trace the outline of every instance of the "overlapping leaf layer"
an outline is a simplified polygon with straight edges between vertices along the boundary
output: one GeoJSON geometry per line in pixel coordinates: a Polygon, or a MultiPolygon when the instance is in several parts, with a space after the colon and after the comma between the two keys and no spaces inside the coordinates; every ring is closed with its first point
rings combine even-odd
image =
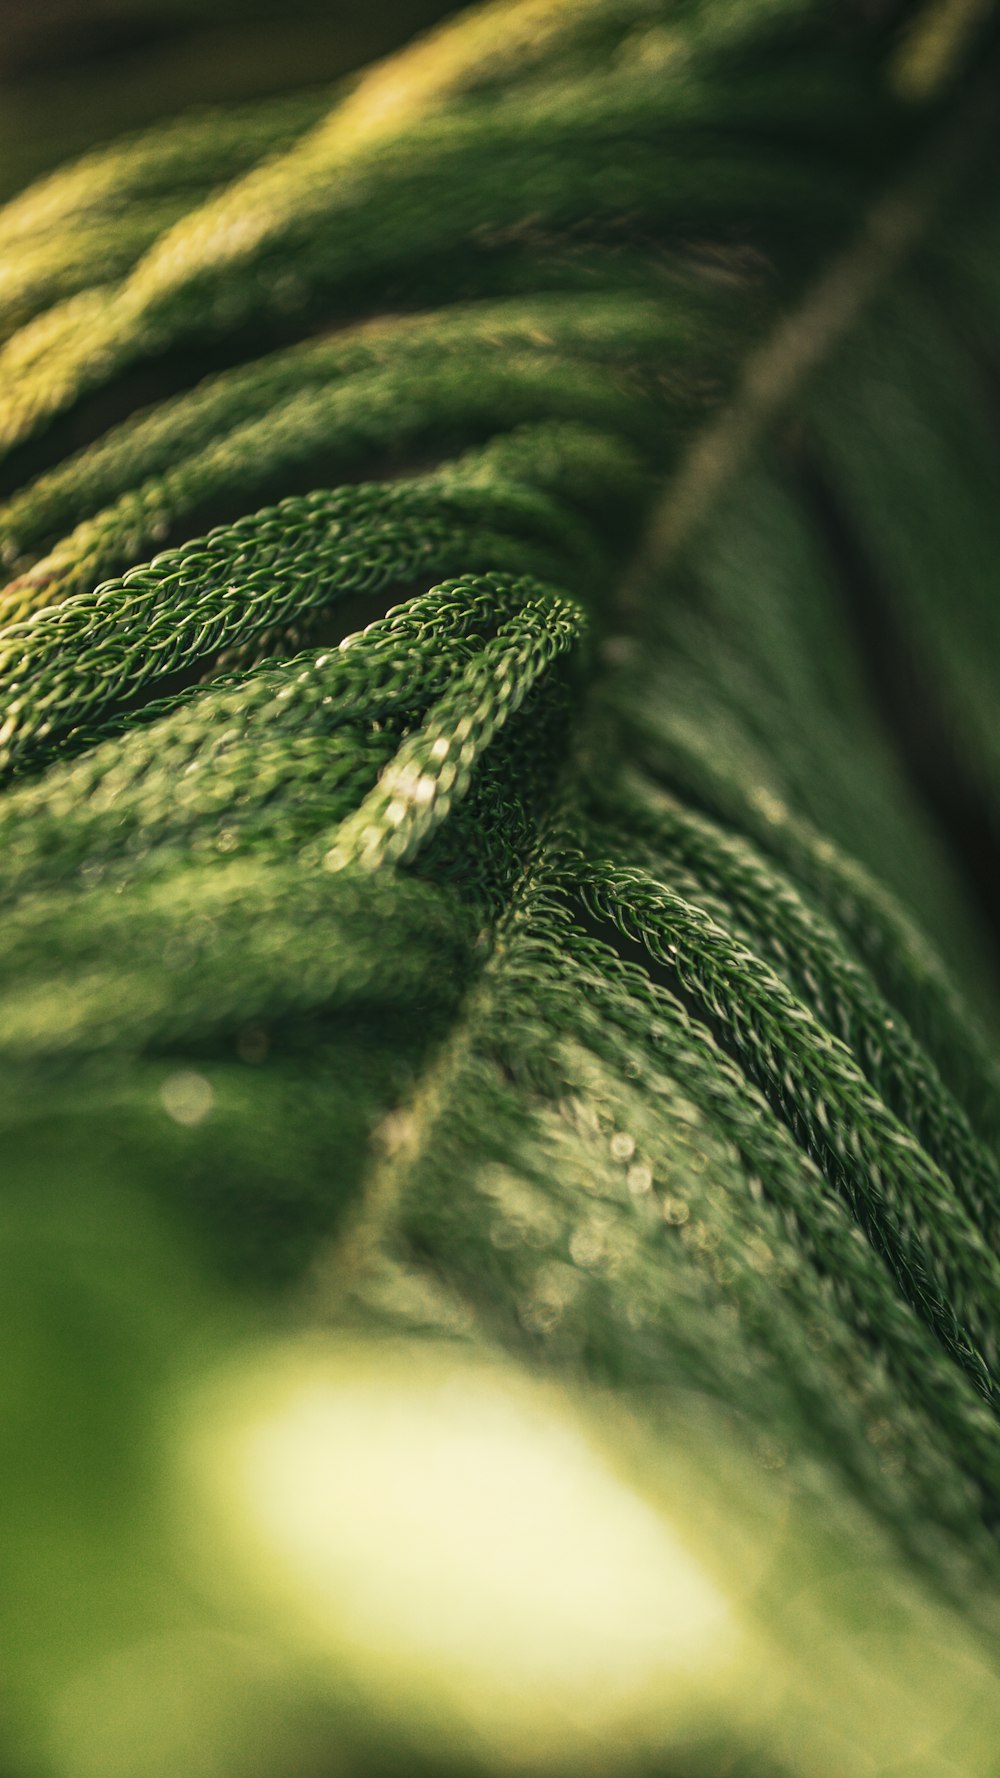
{"type": "MultiPolygon", "coordinates": [[[[55,1255],[40,1299],[12,1407],[15,1443],[27,1451],[50,1377],[75,1374],[74,1291],[125,1202],[158,1217],[186,1257],[163,1263],[158,1354],[194,1288],[238,1319],[504,1352],[529,1372],[612,1395],[669,1446],[672,1399],[711,1403],[752,1470],[881,1552],[924,1611],[961,1609],[988,1663],[1000,1562],[1000,1086],[988,890],[1000,819],[1000,670],[996,42],[968,8],[831,8],[801,0],[519,0],[466,15],[337,91],[159,129],[47,179],[0,212],[4,587],[0,594],[0,1112],[10,1177],[7,1240],[55,1255]]],[[[796,1760],[777,1709],[770,1727],[657,1747],[655,1770],[764,1771],[889,1770],[862,1724],[796,1760]]],[[[69,1617],[110,1581],[135,1500],[101,1529],[91,1479],[60,1506],[77,1454],[72,1416],[60,1411],[39,1464],[41,1497],[96,1554],[69,1617]]],[[[24,1770],[69,1773],[37,1725],[83,1662],[84,1638],[64,1627],[24,1641],[24,1770]]],[[[106,1353],[80,1371],[91,1469],[132,1435],[106,1353]]],[[[29,1507],[16,1505],[11,1610],[24,1611],[37,1571],[29,1507]]],[[[986,1773],[975,1748],[936,1740],[922,1772],[986,1773]]],[[[109,1649],[159,1618],[122,1580],[127,1634],[109,1607],[109,1649]]],[[[983,1678],[953,1682],[991,1732],[1000,1706],[983,1678]]],[[[140,1337],[104,1282],[94,1285],[114,1343],[140,1337]]],[[[141,1369],[125,1392],[141,1430],[160,1386],[141,1369]]],[[[349,1770],[398,1757],[370,1730],[349,1770]]],[[[244,1773],[224,1731],[205,1772],[244,1773]]],[[[782,1622],[782,1563],[761,1617],[782,1622]]],[[[626,1730],[614,1759],[649,1764],[626,1730]]]]}

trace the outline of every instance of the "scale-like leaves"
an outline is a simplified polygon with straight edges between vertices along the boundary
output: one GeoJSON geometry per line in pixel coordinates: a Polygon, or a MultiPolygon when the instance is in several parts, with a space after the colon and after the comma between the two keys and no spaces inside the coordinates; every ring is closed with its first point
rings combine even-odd
{"type": "Polygon", "coordinates": [[[995,1611],[1000,1500],[1000,1075],[990,910],[998,802],[996,549],[996,30],[962,6],[829,9],[803,0],[522,0],[468,12],[339,90],[166,125],[44,181],[0,212],[3,503],[0,507],[0,1112],[9,1176],[0,1231],[41,1285],[9,1308],[11,1561],[2,1612],[23,1635],[10,1681],[12,1770],[26,1778],[427,1771],[942,1772],[988,1778],[1000,1734],[995,1611]]]}

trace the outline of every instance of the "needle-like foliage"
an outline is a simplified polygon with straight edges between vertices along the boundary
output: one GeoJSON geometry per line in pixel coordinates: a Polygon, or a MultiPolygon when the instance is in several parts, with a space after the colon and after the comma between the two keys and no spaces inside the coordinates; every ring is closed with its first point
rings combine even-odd
{"type": "Polygon", "coordinates": [[[33,1278],[8,1315],[12,1778],[269,1778],[398,1770],[937,1774],[989,1778],[1000,1734],[995,1608],[1000,1575],[1000,1067],[989,903],[1000,827],[998,38],[984,7],[762,0],[504,0],[463,14],[337,90],[159,126],[42,181],[0,211],[0,1059],[7,1270],[33,1278]],[[612,1416],[635,1467],[745,1611],[750,1663],[703,1695],[696,1675],[592,1733],[583,1703],[491,1728],[468,1673],[437,1694],[432,1589],[426,1709],[348,1640],[334,1663],[259,1621],[236,1580],[211,1588],[177,1525],[176,1406],[217,1355],[323,1331],[324,1351],[374,1350],[507,1367],[612,1416]],[[266,1726],[248,1730],[225,1688],[255,1690],[260,1657],[266,1726]],[[203,1689],[194,1623],[213,1648],[203,1689]]]}

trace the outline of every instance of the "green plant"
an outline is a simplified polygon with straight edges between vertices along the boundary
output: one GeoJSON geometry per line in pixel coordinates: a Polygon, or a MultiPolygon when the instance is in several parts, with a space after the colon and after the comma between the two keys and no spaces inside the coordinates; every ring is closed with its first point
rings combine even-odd
{"type": "Polygon", "coordinates": [[[155,130],[40,182],[0,212],[4,588],[0,594],[0,1036],[9,1307],[11,1766],[60,1778],[413,1770],[989,1773],[1000,1729],[996,1665],[1000,1075],[983,886],[999,813],[997,533],[996,31],[973,6],[830,7],[797,0],[522,0],[465,14],[320,102],[298,98],[155,130]],[[479,1567],[491,1520],[460,1523],[504,1449],[532,1501],[563,1471],[562,1413],[684,1545],[650,1612],[717,1623],[684,1564],[693,1550],[742,1626],[709,1632],[704,1657],[650,1648],[645,1585],[664,1549],[623,1531],[578,1452],[580,1574],[607,1543],[607,1588],[562,1617],[566,1572],[545,1569],[558,1511],[517,1583],[479,1567]],[[299,1465],[295,1411],[271,1468],[284,1517],[243,1522],[248,1433],[226,1431],[203,1479],[204,1415],[265,1417],[281,1379],[334,1405],[299,1465]],[[409,1579],[378,1486],[411,1461],[410,1532],[431,1554],[409,1579]],[[438,1426],[469,1487],[422,1494],[422,1429],[438,1426]],[[378,1561],[399,1564],[383,1636],[356,1627],[387,1581],[378,1561]],[[190,1522],[214,1517],[236,1551],[216,1565],[190,1522]],[[538,1613],[538,1695],[518,1662],[538,1613]],[[341,1527],[308,1530],[320,1481],[341,1527]],[[375,1491],[336,1502],[354,1460],[375,1491]],[[205,1375],[240,1373],[200,1409],[205,1375]]]}

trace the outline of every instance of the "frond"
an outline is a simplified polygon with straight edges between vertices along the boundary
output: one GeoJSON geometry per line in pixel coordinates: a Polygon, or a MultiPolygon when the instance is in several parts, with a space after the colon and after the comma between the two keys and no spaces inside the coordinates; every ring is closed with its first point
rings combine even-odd
{"type": "Polygon", "coordinates": [[[518,0],[471,9],[339,87],[158,125],[44,179],[0,210],[0,1056],[7,1273],[41,1280],[10,1297],[10,1569],[0,1619],[39,1622],[12,1659],[10,1767],[16,1778],[314,1778],[338,1772],[919,1773],[990,1778],[1000,1731],[996,1612],[1000,1489],[1000,1085],[995,958],[1000,668],[996,27],[986,8],[762,0],[518,0]]]}

